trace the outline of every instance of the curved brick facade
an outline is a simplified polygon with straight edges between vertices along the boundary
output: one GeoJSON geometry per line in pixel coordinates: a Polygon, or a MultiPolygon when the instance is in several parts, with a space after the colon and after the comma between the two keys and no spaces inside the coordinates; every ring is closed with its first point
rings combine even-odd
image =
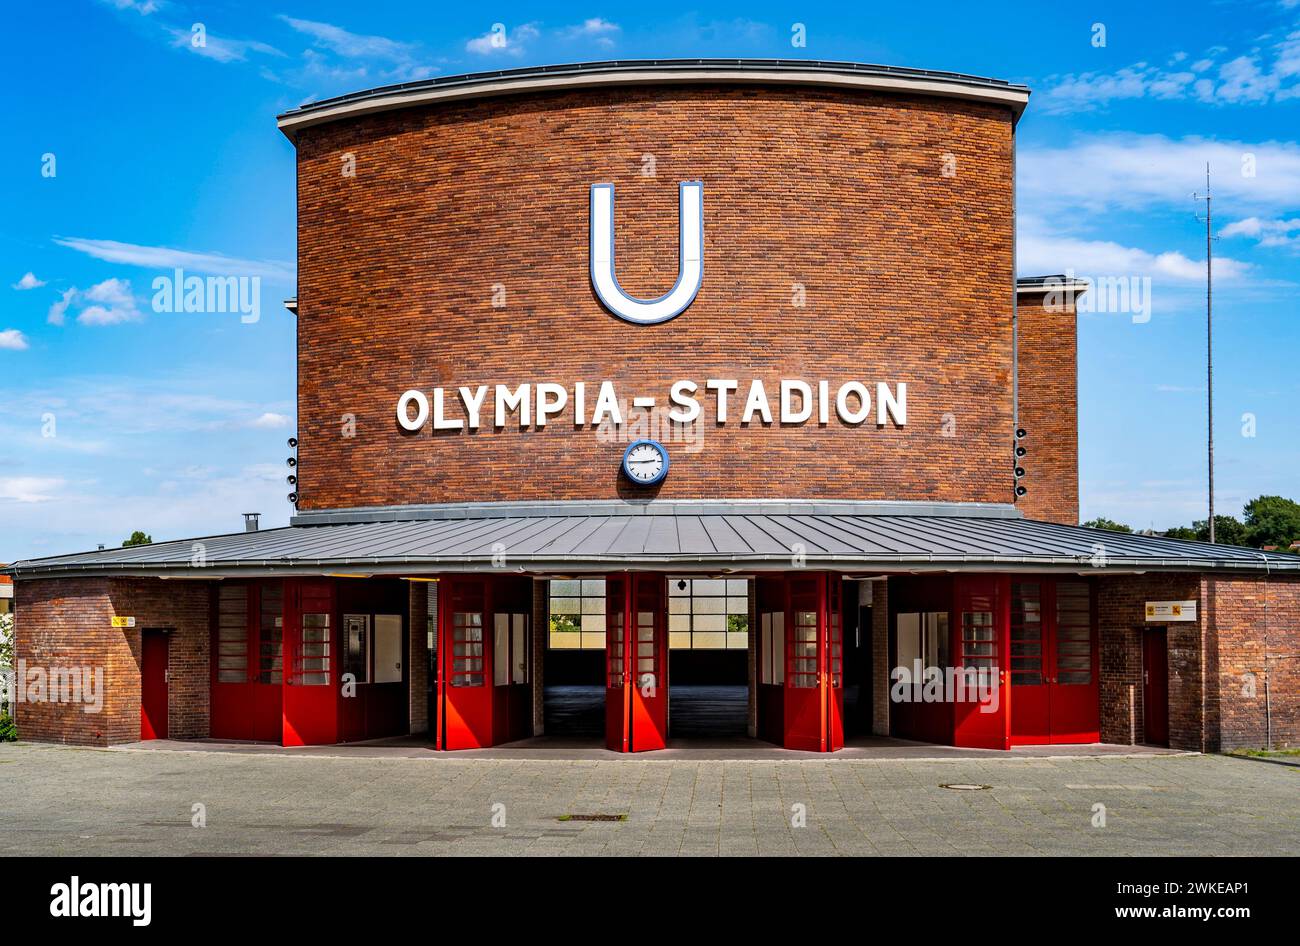
{"type": "Polygon", "coordinates": [[[298,134],[300,508],[529,499],[786,497],[1010,502],[1013,112],[999,105],[893,94],[775,87],[667,86],[539,93],[410,108],[303,129],[298,134]],[[663,405],[673,380],[740,379],[730,424],[716,426],[706,399],[700,452],[670,444],[672,473],[657,489],[632,488],[618,474],[622,445],[575,427],[569,410],[541,430],[485,425],[476,432],[401,432],[393,413],[404,390],[533,382],[588,383],[611,380],[622,398],[653,396],[663,405]],[[704,280],[696,302],[673,322],[633,326],[606,312],[594,295],[588,271],[588,194],[593,182],[616,184],[617,275],[628,293],[649,297],[664,293],[677,277],[677,182],[704,181],[704,280]],[[907,384],[907,425],[844,425],[736,424],[745,388],[756,377],[774,398],[778,379],[880,382],[907,384]],[[805,287],[806,305],[794,305],[795,283],[805,287]]]}

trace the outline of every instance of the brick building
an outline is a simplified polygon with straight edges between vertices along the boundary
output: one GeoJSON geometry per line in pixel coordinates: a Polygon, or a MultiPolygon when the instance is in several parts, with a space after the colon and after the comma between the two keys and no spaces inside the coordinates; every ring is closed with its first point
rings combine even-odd
{"type": "Polygon", "coordinates": [[[17,721],[24,738],[98,745],[152,737],[250,739],[299,745],[425,732],[433,749],[469,748],[544,736],[603,742],[616,752],[660,748],[670,739],[749,737],[816,752],[880,734],[995,749],[1033,743],[1148,742],[1201,750],[1300,742],[1300,562],[1296,556],[1083,529],[1078,524],[1077,386],[1074,297],[1086,288],[1060,277],[1017,278],[1013,268],[1015,127],[1030,91],[991,79],[840,63],[695,60],[601,63],[434,79],[309,104],[279,117],[298,154],[298,430],[288,477],[296,512],[289,527],[15,562],[20,675],[66,684],[68,667],[103,670],[102,708],[50,698],[20,702],[17,721]]]}

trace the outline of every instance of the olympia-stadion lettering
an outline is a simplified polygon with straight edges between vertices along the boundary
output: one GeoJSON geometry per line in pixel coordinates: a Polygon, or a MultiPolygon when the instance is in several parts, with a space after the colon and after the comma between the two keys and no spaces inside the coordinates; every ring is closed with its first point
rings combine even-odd
{"type": "MultiPolygon", "coordinates": [[[[658,299],[646,300],[632,297],[619,286],[615,270],[614,185],[598,184],[591,186],[590,260],[591,282],[601,302],[609,311],[628,322],[643,325],[662,323],[678,316],[694,301],[703,281],[703,182],[681,182],[679,190],[680,239],[678,244],[679,270],[675,286],[658,299]]],[[[836,418],[847,424],[860,425],[872,415],[869,386],[859,381],[845,381],[832,390],[831,382],[781,379],[774,405],[761,378],[745,382],[734,379],[707,379],[701,386],[711,394],[713,422],[724,425],[730,419],[729,398],[743,390],[739,423],[802,424],[816,415],[816,424],[829,424],[833,405],[836,418]]],[[[513,388],[500,384],[493,386],[490,406],[493,427],[505,428],[513,413],[518,425],[544,427],[549,419],[561,415],[571,403],[574,426],[622,425],[624,418],[616,386],[608,380],[597,383],[590,413],[587,408],[587,381],[566,385],[550,382],[524,383],[513,388]]],[[[396,414],[399,423],[406,431],[419,431],[432,419],[432,430],[479,429],[489,391],[486,385],[458,387],[451,398],[443,387],[434,388],[431,399],[418,390],[407,390],[398,398],[396,414]],[[450,416],[447,406],[454,396],[463,416],[450,416]]],[[[673,382],[668,391],[668,418],[675,423],[692,423],[701,417],[700,384],[684,379],[673,382]]],[[[885,382],[876,383],[876,425],[906,425],[906,383],[898,383],[893,391],[885,382]]],[[[654,395],[633,397],[632,402],[636,408],[654,408],[660,402],[654,395]]]]}
{"type": "MultiPolygon", "coordinates": [[[[277,117],[296,159],[297,287],[286,308],[296,328],[297,425],[285,456],[287,525],[184,538],[18,561],[3,570],[14,579],[17,726],[24,739],[100,746],[156,739],[248,740],[296,747],[408,736],[436,751],[585,744],[618,753],[755,740],[817,753],[889,738],[992,749],[1076,743],[1157,744],[1198,751],[1300,743],[1300,661],[1278,657],[1300,652],[1300,558],[1279,553],[1092,530],[1079,525],[1078,405],[1077,313],[1104,283],[1014,269],[1016,136],[1031,90],[1003,80],[851,63],[735,59],[592,63],[435,78],[308,103],[277,117]]],[[[231,289],[174,273],[155,286],[160,307],[222,303],[231,289]]],[[[213,510],[214,521],[237,521],[243,509],[213,510]]]]}

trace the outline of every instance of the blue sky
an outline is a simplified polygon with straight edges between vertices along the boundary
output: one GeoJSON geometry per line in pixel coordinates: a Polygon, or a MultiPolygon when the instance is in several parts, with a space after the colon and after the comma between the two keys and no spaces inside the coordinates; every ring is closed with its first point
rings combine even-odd
{"type": "Polygon", "coordinates": [[[1151,278],[1151,318],[1093,312],[1080,318],[1082,512],[1160,528],[1204,517],[1204,234],[1191,193],[1201,187],[1206,159],[1215,167],[1216,268],[1216,431],[1219,511],[1232,512],[1261,492],[1300,497],[1299,351],[1300,219],[1300,0],[1207,3],[897,4],[492,4],[450,8],[424,3],[187,3],[176,0],[7,3],[0,43],[6,120],[0,253],[0,561],[117,544],[135,528],[162,539],[238,530],[241,511],[262,511],[264,526],[287,523],[284,440],[294,429],[294,323],[279,302],[293,293],[295,234],[293,149],[275,128],[274,115],[303,101],[414,78],[544,63],[638,57],[731,56],[845,59],[987,75],[1025,82],[1035,91],[1018,133],[1019,271],[1151,278]],[[150,282],[178,264],[188,272],[261,276],[261,318],[250,325],[235,314],[171,314],[152,311],[150,282]],[[507,28],[504,49],[486,40],[496,22],[507,28]],[[805,26],[807,47],[790,45],[795,23],[805,26]],[[202,24],[206,45],[193,45],[194,24],[202,24]]]}

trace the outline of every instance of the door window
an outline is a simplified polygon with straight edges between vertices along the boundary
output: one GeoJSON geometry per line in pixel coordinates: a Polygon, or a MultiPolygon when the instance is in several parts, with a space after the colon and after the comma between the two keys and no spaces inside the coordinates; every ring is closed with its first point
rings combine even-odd
{"type": "Polygon", "coordinates": [[[1056,588],[1057,608],[1056,655],[1056,683],[1064,685],[1086,685],[1092,683],[1092,622],[1090,586],[1085,582],[1059,582],[1056,588]]]}
{"type": "Polygon", "coordinates": [[[1012,582],[1010,640],[1011,680],[1012,686],[1035,686],[1043,684],[1043,642],[1041,616],[1041,588],[1038,582],[1012,582]]]}

